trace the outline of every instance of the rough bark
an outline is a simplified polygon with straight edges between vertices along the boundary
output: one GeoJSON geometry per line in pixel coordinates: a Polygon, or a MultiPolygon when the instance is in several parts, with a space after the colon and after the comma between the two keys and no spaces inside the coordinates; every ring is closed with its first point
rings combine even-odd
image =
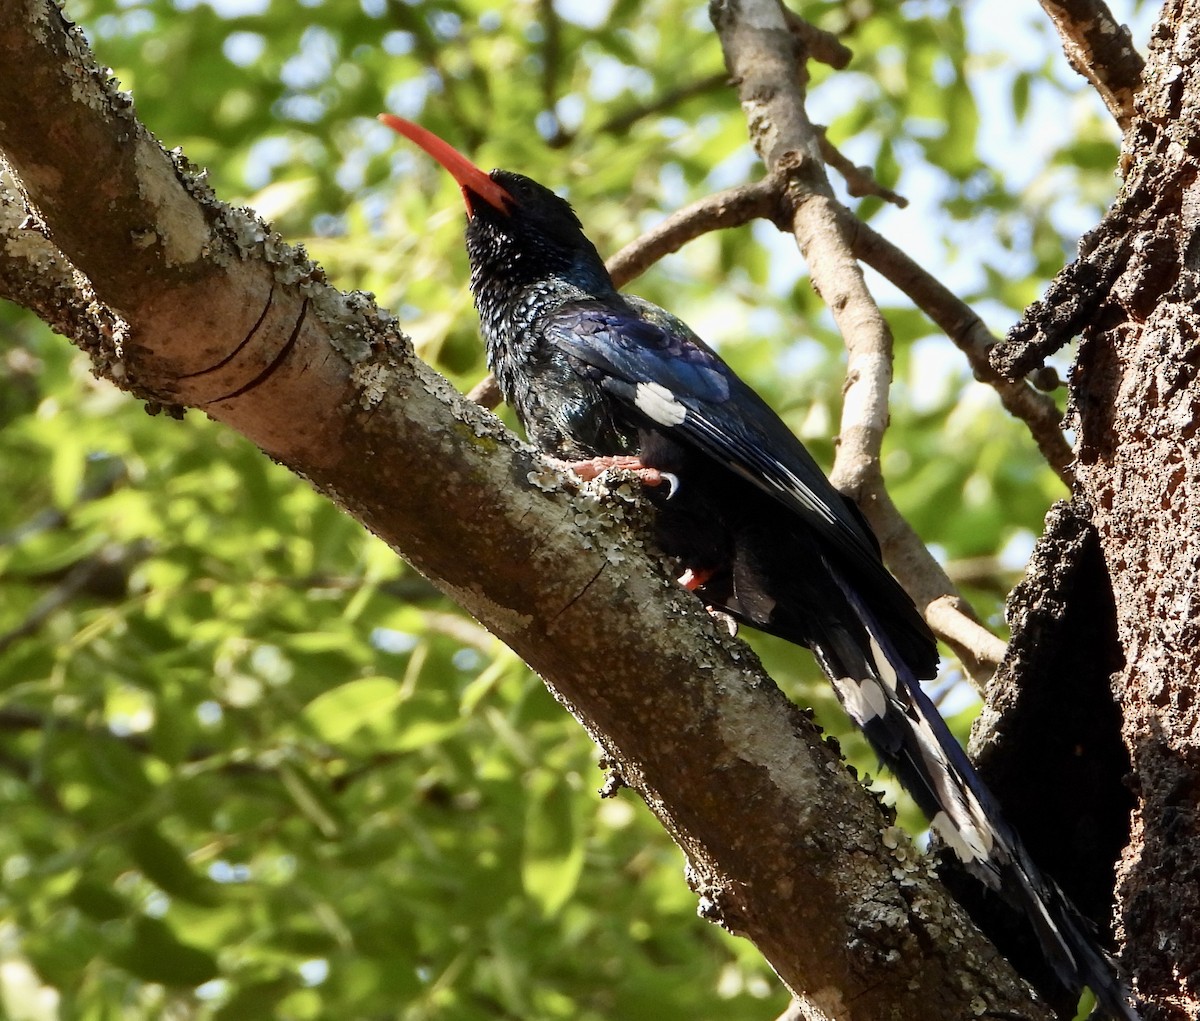
{"type": "Polygon", "coordinates": [[[1169,1005],[1162,1017],[1200,1017],[1200,704],[1195,697],[1200,668],[1200,593],[1197,588],[1200,526],[1200,305],[1200,39],[1195,32],[1200,6],[1195,0],[1170,0],[1154,35],[1128,153],[1133,162],[1119,202],[1129,217],[1130,258],[1107,298],[1112,324],[1084,331],[1071,388],[1080,436],[1079,491],[1089,504],[1116,600],[1116,630],[1126,663],[1114,676],[1139,804],[1133,823],[1133,841],[1119,868],[1120,916],[1140,983],[1169,1005]]]}
{"type": "Polygon", "coordinates": [[[988,1013],[1015,1019],[1047,1017],[1006,963],[966,920],[872,798],[849,775],[806,717],[785,701],[742,644],[721,637],[693,599],[679,591],[644,548],[637,504],[573,493],[489,414],[469,404],[419,360],[386,314],[361,295],[341,295],[326,284],[319,270],[252,217],[218,204],[190,168],[163,153],[53,6],[33,0],[0,7],[0,67],[22,69],[0,92],[0,145],[41,224],[8,225],[0,261],[0,291],[44,312],[65,301],[71,313],[52,317],[60,327],[84,320],[80,335],[99,371],[158,406],[194,406],[243,433],[374,530],[527,660],[602,745],[614,772],[642,795],[687,853],[702,908],[709,917],[751,938],[813,1013],[825,1018],[956,1019],[988,1013]],[[80,283],[62,258],[87,278],[80,283]]]}
{"type": "MultiPolygon", "coordinates": [[[[1123,714],[1123,739],[1133,765],[1126,782],[1136,798],[1131,841],[1119,862],[1116,919],[1139,990],[1156,1004],[1148,1016],[1183,1020],[1200,1016],[1200,707],[1195,696],[1200,669],[1200,597],[1197,589],[1200,524],[1200,232],[1200,37],[1200,2],[1168,0],[1156,27],[1123,156],[1126,178],[1114,208],[1082,244],[1079,262],[1067,268],[995,355],[1000,370],[1020,373],[1079,332],[1080,346],[1070,381],[1072,414],[1077,433],[1075,524],[1094,538],[1092,592],[1071,599],[1095,613],[1065,637],[1072,654],[1064,660],[1059,643],[1029,644],[1030,676],[1043,677],[1058,669],[1105,674],[1123,714]],[[1096,647],[1114,650],[1107,668],[1096,647]]],[[[1054,572],[1049,568],[1034,584],[1049,593],[1054,572]]]]}
{"type": "Polygon", "coordinates": [[[1073,69],[1087,79],[1096,90],[1123,131],[1128,129],[1133,117],[1135,96],[1140,86],[1143,61],[1133,44],[1129,29],[1115,20],[1103,0],[1039,0],[1060,36],[1065,54],[1073,69]]]}
{"type": "MultiPolygon", "coordinates": [[[[1087,508],[1061,503],[1052,508],[1023,580],[1013,591],[1006,607],[1013,634],[1004,662],[989,687],[987,704],[975,726],[973,748],[977,765],[1037,860],[1057,879],[1075,903],[1104,931],[1112,915],[1115,863],[1127,843],[1133,797],[1124,783],[1131,763],[1120,734],[1120,714],[1111,693],[1110,677],[1121,666],[1112,591],[1094,530],[1087,521],[1087,508]]],[[[1006,955],[1043,989],[1054,988],[1044,962],[1025,937],[1023,928],[995,898],[988,897],[947,857],[940,874],[1006,955]]],[[[1074,1005],[1064,1000],[1056,1005],[1066,1013],[1074,1005]]]]}

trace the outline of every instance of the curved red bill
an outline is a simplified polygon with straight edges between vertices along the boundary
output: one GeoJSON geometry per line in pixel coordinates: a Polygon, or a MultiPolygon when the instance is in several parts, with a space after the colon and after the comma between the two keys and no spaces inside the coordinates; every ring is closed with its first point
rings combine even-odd
{"type": "Polygon", "coordinates": [[[473,215],[472,196],[477,196],[502,212],[508,212],[508,204],[516,203],[510,193],[445,141],[416,123],[385,113],[378,116],[378,120],[417,144],[444,167],[458,183],[463,192],[469,215],[473,215]]]}

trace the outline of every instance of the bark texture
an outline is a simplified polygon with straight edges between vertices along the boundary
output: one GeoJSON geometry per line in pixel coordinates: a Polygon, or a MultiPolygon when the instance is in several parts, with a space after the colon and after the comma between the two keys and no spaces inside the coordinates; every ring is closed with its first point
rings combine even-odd
{"type": "MultiPolygon", "coordinates": [[[[1076,496],[1071,529],[1094,536],[1095,556],[1078,550],[1074,562],[1096,561],[1089,592],[1072,598],[1095,612],[1066,635],[1072,653],[1064,660],[1059,642],[1026,643],[1036,677],[1061,669],[1100,673],[1108,653],[1111,690],[1123,713],[1122,733],[1132,766],[1125,783],[1136,797],[1131,842],[1118,863],[1115,926],[1140,992],[1152,1002],[1146,1016],[1179,1021],[1200,1017],[1200,706],[1200,541],[1200,137],[1200,2],[1168,0],[1153,35],[1136,112],[1123,152],[1126,179],[1114,208],[1081,245],[1080,260],[1064,272],[994,356],[1000,370],[1022,372],[1079,332],[1080,346],[1070,381],[1071,411],[1077,432],[1076,496]]],[[[1034,583],[1043,593],[1052,591],[1053,564],[1034,583]]]]}
{"type": "Polygon", "coordinates": [[[1140,983],[1163,1003],[1163,1018],[1200,1017],[1200,702],[1196,698],[1200,674],[1200,446],[1196,443],[1200,422],[1200,160],[1200,4],[1192,0],[1169,1],[1152,43],[1128,154],[1133,159],[1120,202],[1129,220],[1127,264],[1115,282],[1105,309],[1113,322],[1084,331],[1072,391],[1080,436],[1079,491],[1089,504],[1115,598],[1117,636],[1126,661],[1114,677],[1140,805],[1133,822],[1133,842],[1119,868],[1120,919],[1140,983]]]}
{"type": "MultiPolygon", "coordinates": [[[[1111,692],[1111,676],[1122,665],[1111,586],[1096,535],[1087,518],[1087,510],[1065,502],[1052,508],[1025,577],[1011,594],[1006,611],[1014,633],[1004,662],[989,686],[987,704],[975,726],[972,750],[978,767],[1034,855],[1103,934],[1112,919],[1115,863],[1128,841],[1133,798],[1125,783],[1131,763],[1122,739],[1120,714],[1111,692]]],[[[1048,968],[1009,909],[965,877],[951,855],[946,857],[940,873],[996,944],[1043,990],[1055,989],[1048,968]]],[[[1064,998],[1057,1006],[1066,1014],[1075,1005],[1064,998]]]]}

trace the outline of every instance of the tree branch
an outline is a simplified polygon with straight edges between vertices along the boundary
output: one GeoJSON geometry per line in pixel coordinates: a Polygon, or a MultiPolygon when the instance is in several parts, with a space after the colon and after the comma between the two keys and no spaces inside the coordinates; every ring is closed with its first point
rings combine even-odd
{"type": "Polygon", "coordinates": [[[752,938],[792,989],[805,991],[832,1017],[867,1016],[885,1020],[958,1018],[989,1010],[1014,1018],[1047,1018],[1012,972],[886,824],[874,799],[851,778],[808,720],[770,684],[744,646],[720,635],[694,598],[679,590],[642,550],[641,506],[565,490],[562,477],[418,359],[390,316],[361,295],[338,293],[325,283],[320,270],[255,219],[219,204],[185,165],[162,152],[53,5],[0,7],[0,63],[23,70],[0,95],[0,144],[59,248],[89,279],[99,299],[122,310],[129,332],[119,345],[100,341],[96,362],[138,394],[194,407],[242,432],[384,538],[541,673],[602,747],[620,777],[638,790],[686,852],[705,915],[752,938]]]}
{"type": "Polygon", "coordinates": [[[1062,39],[1063,49],[1072,68],[1088,80],[1097,91],[1123,132],[1130,127],[1134,113],[1134,98],[1140,87],[1144,62],[1134,46],[1129,28],[1117,22],[1104,0],[1038,0],[1062,39]]]}
{"type": "Polygon", "coordinates": [[[95,300],[89,280],[75,269],[49,239],[45,228],[32,213],[0,154],[0,236],[7,242],[0,246],[0,297],[30,309],[58,332],[73,338],[86,351],[99,351],[120,342],[125,327],[111,311],[95,300]]]}
{"type": "MultiPolygon", "coordinates": [[[[1102,224],[1081,238],[1079,258],[1062,269],[1048,287],[1044,296],[1027,307],[1020,321],[1012,326],[1002,342],[989,351],[989,360],[998,374],[1010,380],[1018,380],[1041,367],[1045,358],[1064,347],[1086,327],[1097,321],[1103,304],[1131,260],[1130,239],[1127,231],[1111,228],[1124,219],[1125,213],[1118,205],[1106,214],[1102,224]]],[[[1157,280],[1139,283],[1150,301],[1159,293],[1157,280]]]]}
{"type": "Polygon", "coordinates": [[[856,198],[871,196],[880,198],[900,208],[907,208],[908,200],[894,191],[883,186],[875,179],[871,168],[854,164],[829,141],[825,127],[821,125],[813,125],[820,147],[821,156],[826,165],[837,171],[844,181],[849,195],[856,198]]]}
{"type": "Polygon", "coordinates": [[[739,226],[759,217],[779,221],[785,217],[781,198],[787,179],[780,175],[772,175],[762,180],[733,187],[705,197],[677,211],[609,258],[606,265],[615,285],[620,289],[639,276],[660,259],[679,250],[688,242],[706,233],[739,226]]]}
{"type": "Polygon", "coordinates": [[[976,379],[995,389],[1005,409],[1026,424],[1042,455],[1069,489],[1073,480],[1072,465],[1073,455],[1062,430],[1062,415],[1051,397],[1036,390],[1023,380],[1010,381],[999,374],[989,360],[989,354],[998,342],[972,309],[898,247],[846,211],[856,254],[899,288],[940,327],[967,358],[976,379]]]}
{"type": "Polygon", "coordinates": [[[797,38],[812,58],[837,70],[844,69],[853,57],[853,52],[832,33],[816,27],[781,2],[780,6],[788,28],[797,38]]]}
{"type": "Polygon", "coordinates": [[[538,17],[543,27],[541,87],[544,110],[552,116],[554,128],[547,139],[547,144],[552,148],[563,146],[569,141],[570,136],[564,130],[557,113],[558,81],[562,63],[562,39],[561,22],[552,0],[538,0],[538,17]]]}
{"type": "Polygon", "coordinates": [[[0,633],[0,654],[22,639],[35,634],[50,617],[86,590],[103,591],[106,595],[125,589],[130,568],[145,557],[147,550],[145,544],[139,542],[126,546],[110,544],[71,565],[62,575],[61,580],[41,596],[29,610],[24,620],[8,630],[0,633]]]}
{"type": "Polygon", "coordinates": [[[643,104],[637,105],[615,114],[604,122],[597,130],[597,134],[604,133],[623,135],[637,122],[649,116],[669,110],[683,102],[723,87],[726,83],[726,74],[720,72],[687,82],[667,91],[643,104]]]}
{"type": "MultiPolygon", "coordinates": [[[[775,2],[767,0],[713,0],[710,10],[751,128],[752,140],[769,170],[789,177],[790,228],[809,267],[813,285],[831,309],[848,349],[847,377],[838,450],[831,478],[836,486],[854,498],[871,522],[893,570],[922,610],[937,601],[971,619],[973,615],[949,578],[893,504],[881,477],[880,450],[888,418],[887,398],[892,368],[892,333],[867,288],[853,250],[853,235],[823,171],[818,134],[804,111],[804,62],[775,2]]],[[[964,646],[945,634],[971,676],[982,686],[994,665],[980,659],[976,650],[990,656],[995,653],[995,640],[964,646]]]]}

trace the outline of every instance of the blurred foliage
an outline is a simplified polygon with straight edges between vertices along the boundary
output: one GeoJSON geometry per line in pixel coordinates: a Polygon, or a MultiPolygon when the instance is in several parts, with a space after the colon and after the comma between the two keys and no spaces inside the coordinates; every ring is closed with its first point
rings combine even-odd
{"type": "MultiPolygon", "coordinates": [[[[1,308],[0,322],[0,816],[0,1015],[13,1019],[281,1018],[761,1019],[778,1013],[786,998],[752,948],[697,919],[678,851],[630,795],[601,803],[595,749],[525,667],[375,541],[242,440],[193,413],[182,423],[149,418],[134,402],[91,378],[76,351],[16,309],[1,308]]],[[[383,109],[419,119],[487,165],[512,166],[568,192],[601,250],[609,253],[681,203],[759,173],[702,4],[677,0],[562,2],[247,0],[72,0],[68,7],[166,146],[182,146],[224,198],[252,205],[317,257],[342,287],[369,289],[398,311],[425,357],[465,388],[484,374],[461,244],[462,205],[448,176],[372,120],[383,109]]],[[[852,205],[933,267],[1002,331],[1057,269],[1112,195],[1117,136],[1038,20],[993,6],[1007,31],[997,36],[980,4],[859,2],[803,4],[809,18],[844,34],[857,56],[846,72],[813,67],[812,108],[836,144],[914,202],[901,212],[868,198],[852,205]]],[[[1025,435],[922,316],[882,285],[897,343],[895,403],[884,468],[899,504],[994,627],[1048,503],[1062,492],[1025,435]]],[[[639,281],[636,290],[686,316],[772,401],[827,465],[840,406],[842,349],[790,243],[762,224],[699,240],[639,281]]],[[[863,770],[875,772],[805,655],[780,643],[758,642],[765,663],[797,700],[814,706],[863,770]]],[[[951,660],[942,687],[965,707],[951,660]]]]}

